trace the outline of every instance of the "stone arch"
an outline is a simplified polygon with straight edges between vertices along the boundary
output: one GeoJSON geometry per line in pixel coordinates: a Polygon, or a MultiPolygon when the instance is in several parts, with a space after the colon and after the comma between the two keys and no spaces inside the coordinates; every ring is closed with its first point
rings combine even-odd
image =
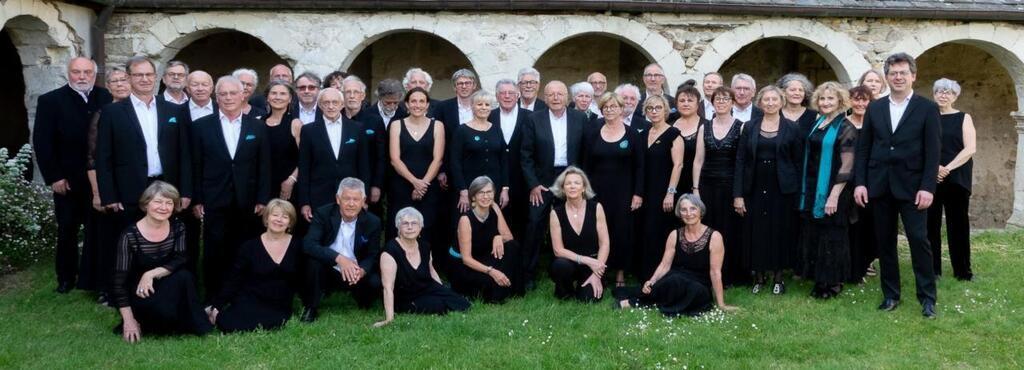
{"type": "Polygon", "coordinates": [[[796,19],[772,19],[754,22],[724,33],[716,37],[707,47],[692,69],[695,77],[707,72],[716,71],[734,54],[747,45],[766,38],[781,38],[797,42],[815,51],[827,61],[841,83],[848,83],[857,79],[860,75],[871,67],[858,46],[846,35],[815,21],[796,19]]]}
{"type": "Polygon", "coordinates": [[[606,75],[609,89],[613,89],[619,84],[630,83],[643,88],[642,76],[644,67],[654,61],[646,50],[613,34],[596,32],[579,34],[563,39],[549,48],[537,58],[534,67],[538,69],[545,80],[561,80],[570,86],[575,82],[584,81],[591,72],[599,71],[606,75]],[[591,56],[580,61],[579,55],[591,56]],[[600,44],[600,48],[594,47],[600,44]]]}
{"type": "MultiPolygon", "coordinates": [[[[435,34],[413,29],[395,29],[375,35],[360,43],[358,52],[352,51],[342,63],[341,69],[361,77],[367,85],[369,90],[373,90],[379,81],[388,78],[401,79],[409,68],[419,67],[431,74],[433,82],[431,97],[437,99],[446,99],[454,96],[454,90],[450,76],[459,69],[466,68],[473,69],[472,64],[462,49],[448,40],[435,34]]],[[[368,99],[373,99],[372,92],[368,99]]]]}
{"type": "Polygon", "coordinates": [[[840,81],[835,71],[824,57],[816,51],[802,43],[788,39],[772,37],[758,40],[746,45],[740,49],[721,65],[717,71],[727,78],[739,73],[748,73],[755,79],[757,87],[761,87],[775,83],[784,75],[791,72],[797,72],[806,76],[815,85],[828,81],[840,81]]]}
{"type": "Polygon", "coordinates": [[[188,64],[192,70],[203,70],[211,74],[214,79],[230,73],[235,69],[244,67],[254,69],[261,77],[256,91],[262,91],[269,80],[268,72],[272,66],[281,63],[287,63],[268,46],[257,38],[243,32],[226,29],[213,29],[197,32],[199,37],[194,34],[190,35],[191,42],[178,50],[176,54],[166,58],[165,62],[172,60],[179,60],[188,64]]]}

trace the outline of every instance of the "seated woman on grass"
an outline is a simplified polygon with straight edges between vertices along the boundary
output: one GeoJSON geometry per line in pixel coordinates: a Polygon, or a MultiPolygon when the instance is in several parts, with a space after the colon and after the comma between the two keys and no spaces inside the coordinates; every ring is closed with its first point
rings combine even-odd
{"type": "Polygon", "coordinates": [[[139,201],[140,206],[145,214],[143,218],[123,231],[118,242],[112,291],[115,304],[123,321],[114,328],[115,334],[120,334],[126,342],[133,343],[141,340],[143,331],[156,334],[205,334],[213,329],[199,301],[194,277],[188,270],[182,269],[186,262],[186,237],[184,224],[170,219],[181,206],[179,192],[175,187],[162,181],[155,181],[143,193],[139,201]]]}
{"type": "Polygon", "coordinates": [[[606,269],[606,263],[609,252],[609,239],[604,210],[598,202],[591,200],[595,194],[585,173],[575,166],[570,166],[557,177],[551,188],[553,195],[566,201],[563,205],[558,206],[553,209],[549,218],[551,241],[554,257],[550,270],[550,275],[555,284],[555,296],[560,299],[575,299],[586,302],[596,302],[602,298],[604,288],[602,280],[606,269]]]}
{"type": "Polygon", "coordinates": [[[385,320],[375,323],[374,327],[380,327],[393,322],[395,312],[430,314],[445,314],[451,311],[465,311],[471,306],[470,302],[443,285],[432,263],[429,243],[418,239],[423,228],[423,215],[413,207],[406,207],[397,212],[394,222],[399,233],[396,238],[388,241],[380,256],[380,264],[385,315],[385,320]]]}
{"type": "Polygon", "coordinates": [[[493,182],[488,176],[480,176],[473,180],[468,187],[468,197],[470,204],[470,209],[463,213],[458,220],[458,253],[451,253],[452,286],[455,291],[468,297],[482,296],[486,303],[501,303],[510,296],[521,296],[523,292],[523,284],[521,276],[522,264],[519,252],[519,246],[515,241],[501,210],[495,201],[496,190],[493,182]]]}

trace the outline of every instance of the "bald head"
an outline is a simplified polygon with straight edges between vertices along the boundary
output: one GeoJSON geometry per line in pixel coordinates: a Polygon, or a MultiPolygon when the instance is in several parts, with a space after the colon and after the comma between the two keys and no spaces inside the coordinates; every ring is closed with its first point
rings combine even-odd
{"type": "Polygon", "coordinates": [[[187,90],[192,100],[197,104],[203,106],[207,105],[211,99],[213,91],[213,80],[211,75],[204,71],[200,70],[197,70],[190,73],[187,80],[187,90]]]}
{"type": "Polygon", "coordinates": [[[97,66],[93,60],[83,57],[75,57],[69,61],[67,69],[67,76],[69,85],[75,90],[86,93],[93,89],[95,82],[97,66]]]}
{"type": "Polygon", "coordinates": [[[544,89],[545,101],[551,111],[557,115],[561,115],[565,111],[568,94],[568,88],[562,81],[554,80],[546,84],[544,89]]]}
{"type": "Polygon", "coordinates": [[[320,91],[317,100],[317,106],[323,113],[324,117],[331,121],[335,121],[340,117],[343,106],[343,95],[341,91],[331,86],[320,91]]]}

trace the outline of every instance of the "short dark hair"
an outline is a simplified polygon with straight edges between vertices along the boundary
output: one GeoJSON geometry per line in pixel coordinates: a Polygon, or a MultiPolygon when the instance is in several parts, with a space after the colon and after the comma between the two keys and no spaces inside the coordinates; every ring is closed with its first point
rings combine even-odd
{"type": "Polygon", "coordinates": [[[732,102],[735,103],[735,95],[734,91],[730,88],[723,85],[715,89],[712,94],[710,98],[713,103],[718,96],[723,94],[727,94],[732,102]]]}
{"type": "Polygon", "coordinates": [[[314,73],[310,71],[305,71],[296,77],[294,80],[297,84],[298,79],[305,78],[311,80],[314,84],[315,85],[320,86],[322,81],[321,80],[319,76],[314,73]]]}
{"type": "Polygon", "coordinates": [[[337,80],[341,82],[346,78],[350,76],[350,74],[346,72],[342,71],[334,71],[326,75],[322,83],[322,87],[325,88],[330,87],[332,81],[337,80]]]}
{"type": "Polygon", "coordinates": [[[873,95],[871,90],[867,86],[861,85],[851,88],[849,91],[850,98],[853,99],[863,97],[870,101],[873,100],[873,95]]]}
{"type": "Polygon", "coordinates": [[[701,98],[701,94],[699,90],[695,87],[696,81],[691,79],[678,86],[675,96],[675,101],[678,102],[680,95],[687,95],[693,97],[699,101],[701,98]]]}
{"type": "Polygon", "coordinates": [[[424,89],[420,87],[415,87],[407,92],[404,96],[403,100],[405,103],[409,103],[410,98],[413,93],[421,93],[425,95],[427,101],[429,102],[430,100],[429,92],[428,92],[424,89]]]}
{"type": "Polygon", "coordinates": [[[138,55],[131,58],[126,61],[125,66],[125,70],[130,76],[132,73],[132,67],[139,64],[146,63],[150,64],[153,68],[155,73],[157,69],[155,63],[151,59],[147,57],[142,55],[138,55]]]}
{"type": "Polygon", "coordinates": [[[388,96],[402,96],[403,91],[404,87],[402,86],[401,82],[395,79],[384,79],[379,82],[376,89],[376,95],[378,99],[388,96]]]}
{"type": "Polygon", "coordinates": [[[894,65],[898,63],[907,63],[909,66],[910,72],[916,74],[917,72],[917,67],[916,63],[915,58],[908,54],[904,52],[899,52],[893,54],[886,58],[884,65],[884,73],[888,76],[890,66],[894,65]]]}

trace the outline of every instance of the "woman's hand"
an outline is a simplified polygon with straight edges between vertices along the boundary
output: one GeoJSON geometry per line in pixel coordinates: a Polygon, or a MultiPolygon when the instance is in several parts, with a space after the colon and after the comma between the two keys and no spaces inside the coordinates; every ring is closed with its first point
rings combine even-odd
{"type": "Polygon", "coordinates": [[[92,207],[97,211],[102,213],[106,210],[103,206],[101,202],[101,200],[98,193],[93,195],[92,200],[92,207]]]}
{"type": "Polygon", "coordinates": [[[509,279],[504,273],[499,270],[491,268],[487,274],[489,276],[495,281],[495,283],[502,287],[507,287],[511,284],[509,279]]]}
{"type": "Polygon", "coordinates": [[[470,204],[467,190],[463,190],[459,192],[459,199],[457,205],[459,211],[464,213],[469,210],[470,204]]]}
{"type": "Polygon", "coordinates": [[[503,259],[504,253],[504,242],[500,235],[492,239],[492,256],[499,260],[503,259]]]}
{"type": "Polygon", "coordinates": [[[631,205],[630,207],[631,211],[635,211],[641,207],[642,205],[642,197],[635,195],[632,198],[631,205]]]}
{"type": "Polygon", "coordinates": [[[746,211],[744,198],[740,197],[735,197],[734,200],[733,205],[735,212],[741,216],[745,216],[746,211]]]}
{"type": "Polygon", "coordinates": [[[717,307],[721,310],[728,313],[740,311],[740,307],[723,304],[721,304],[717,307]]]}
{"type": "Polygon", "coordinates": [[[643,294],[651,294],[652,289],[654,284],[654,282],[650,280],[649,280],[644,283],[642,290],[641,290],[643,294]]]}
{"type": "Polygon", "coordinates": [[[281,188],[280,195],[281,199],[290,199],[295,182],[292,180],[292,176],[284,180],[281,184],[281,188]]]}
{"type": "Polygon", "coordinates": [[[443,190],[447,190],[449,186],[448,179],[446,173],[442,172],[437,177],[439,184],[443,190]]]}
{"type": "Polygon", "coordinates": [[[603,285],[601,281],[601,277],[595,274],[593,274],[580,286],[585,287],[589,285],[593,288],[595,298],[600,299],[603,295],[603,285]]]}
{"type": "Polygon", "coordinates": [[[137,286],[136,295],[141,298],[145,299],[152,295],[155,291],[153,284],[153,276],[148,272],[143,274],[137,286]]]}
{"type": "Polygon", "coordinates": [[[423,194],[425,194],[427,190],[429,187],[429,182],[428,182],[423,179],[415,179],[412,183],[415,192],[419,192],[423,194]]]}
{"type": "Polygon", "coordinates": [[[827,199],[825,207],[825,213],[830,216],[834,214],[837,210],[838,202],[838,195],[830,195],[827,199]]]}
{"type": "Polygon", "coordinates": [[[597,277],[602,277],[606,269],[606,265],[601,263],[600,261],[594,258],[588,257],[582,257],[581,262],[586,265],[592,270],[593,274],[599,276],[597,277]]]}
{"type": "Polygon", "coordinates": [[[506,186],[505,188],[502,188],[499,198],[499,206],[500,208],[504,208],[508,205],[509,201],[509,190],[506,186]]]}
{"type": "Polygon", "coordinates": [[[672,212],[674,207],[674,194],[668,193],[667,193],[663,200],[662,204],[662,208],[664,212],[672,212]]]}
{"type": "Polygon", "coordinates": [[[377,322],[372,325],[375,328],[380,328],[385,326],[391,323],[394,320],[388,319],[385,320],[377,322]]]}
{"type": "Polygon", "coordinates": [[[129,343],[138,343],[141,339],[141,330],[139,325],[137,321],[133,319],[124,320],[122,325],[123,327],[122,336],[125,341],[129,343]]]}

